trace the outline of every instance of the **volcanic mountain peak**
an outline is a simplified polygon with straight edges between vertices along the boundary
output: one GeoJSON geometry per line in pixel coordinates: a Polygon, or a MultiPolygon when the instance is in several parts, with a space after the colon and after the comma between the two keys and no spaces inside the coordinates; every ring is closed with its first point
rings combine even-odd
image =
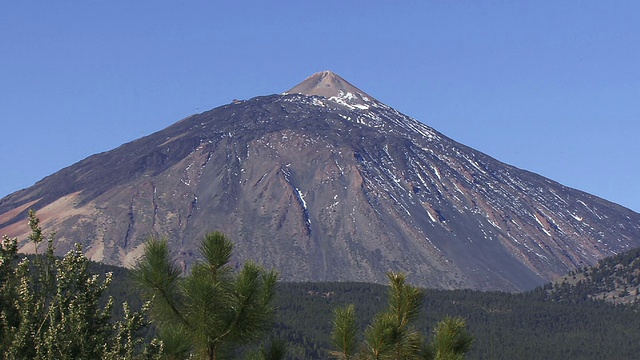
{"type": "Polygon", "coordinates": [[[324,97],[339,104],[346,106],[350,108],[368,109],[371,104],[376,100],[341,77],[331,71],[324,71],[313,74],[302,82],[283,94],[300,94],[310,96],[315,95],[324,97]]]}
{"type": "Polygon", "coordinates": [[[18,238],[22,252],[33,252],[26,220],[30,208],[36,209],[46,231],[55,231],[57,254],[64,254],[79,240],[92,260],[129,266],[141,255],[147,236],[166,237],[176,252],[171,255],[187,270],[197,257],[197,240],[209,231],[220,230],[236,242],[238,264],[248,258],[279,271],[284,281],[357,281],[386,282],[387,271],[409,273],[414,284],[425,287],[515,291],[527,290],[610,255],[640,246],[640,214],[509,165],[458,143],[431,128],[379,102],[330,71],[313,75],[284,95],[267,95],[233,103],[186,118],[163,130],[79,162],[45,178],[33,186],[0,199],[0,234],[18,238]]]}

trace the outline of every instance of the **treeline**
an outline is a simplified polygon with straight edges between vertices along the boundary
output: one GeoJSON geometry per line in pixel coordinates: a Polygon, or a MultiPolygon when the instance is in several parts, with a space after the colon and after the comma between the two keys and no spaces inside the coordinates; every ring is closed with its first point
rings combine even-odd
{"type": "MultiPolygon", "coordinates": [[[[416,326],[424,333],[429,333],[436,323],[447,316],[459,316],[466,319],[468,330],[475,338],[467,359],[574,359],[635,358],[640,337],[640,318],[631,308],[590,301],[577,304],[561,303],[547,299],[544,290],[540,288],[528,293],[513,294],[497,292],[484,292],[465,290],[446,291],[426,289],[421,314],[416,326]]],[[[279,283],[277,289],[276,304],[279,310],[273,334],[284,338],[292,343],[293,358],[323,359],[327,357],[330,341],[332,309],[351,303],[355,304],[361,328],[385,306],[387,287],[373,284],[357,283],[279,283]]]]}
{"type": "MultiPolygon", "coordinates": [[[[460,316],[467,320],[467,329],[475,338],[467,359],[570,359],[635,358],[640,337],[640,317],[634,309],[628,306],[616,306],[600,301],[585,301],[579,302],[557,301],[548,296],[547,289],[539,288],[531,292],[512,294],[508,293],[461,290],[450,291],[425,289],[421,315],[415,326],[426,335],[446,316],[460,316]]],[[[343,283],[277,283],[274,302],[277,309],[275,323],[269,337],[284,339],[289,343],[289,359],[326,359],[332,346],[330,336],[332,329],[333,310],[337,307],[354,304],[361,332],[375,315],[384,309],[387,303],[387,286],[363,283],[343,283]]],[[[112,285],[108,291],[115,296],[117,301],[128,299],[130,303],[141,303],[127,279],[127,270],[118,268],[112,285]]]]}

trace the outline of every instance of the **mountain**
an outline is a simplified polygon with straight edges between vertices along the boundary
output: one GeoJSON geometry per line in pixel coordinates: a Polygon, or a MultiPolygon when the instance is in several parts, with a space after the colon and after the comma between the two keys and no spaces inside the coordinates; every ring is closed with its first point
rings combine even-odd
{"type": "Polygon", "coordinates": [[[219,229],[235,241],[238,264],[249,258],[278,271],[286,281],[363,281],[384,283],[386,271],[404,271],[415,285],[446,289],[464,288],[513,291],[530,289],[577,268],[595,264],[599,259],[640,246],[640,215],[621,206],[501,162],[460,143],[374,99],[334,73],[326,71],[314,75],[283,94],[257,97],[232,103],[184,119],[160,131],[76,163],[0,200],[0,233],[21,238],[22,252],[34,250],[26,241],[28,208],[36,209],[44,227],[57,233],[57,250],[63,252],[79,241],[93,260],[130,266],[140,254],[145,238],[151,234],[168,238],[178,260],[187,269],[197,255],[196,243],[205,232],[219,229]]]}

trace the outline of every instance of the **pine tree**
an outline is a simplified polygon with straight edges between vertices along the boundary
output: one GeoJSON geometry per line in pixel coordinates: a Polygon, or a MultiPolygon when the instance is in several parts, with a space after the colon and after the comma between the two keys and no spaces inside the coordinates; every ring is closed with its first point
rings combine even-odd
{"type": "Polygon", "coordinates": [[[428,344],[424,344],[423,337],[412,324],[418,319],[423,298],[423,294],[421,290],[406,283],[406,275],[389,273],[388,308],[375,316],[373,321],[365,330],[364,339],[359,348],[356,339],[356,331],[354,307],[350,305],[344,308],[337,308],[334,312],[333,329],[332,338],[336,349],[329,354],[334,357],[340,359],[352,359],[356,357],[363,359],[381,360],[386,359],[418,359],[455,360],[462,359],[470,348],[472,339],[465,329],[466,324],[462,318],[448,318],[438,324],[434,332],[434,339],[428,344]]]}
{"type": "Polygon", "coordinates": [[[192,355],[204,359],[221,359],[230,355],[238,347],[260,339],[271,326],[274,313],[273,300],[277,276],[275,272],[268,272],[251,262],[245,263],[241,270],[235,273],[229,264],[234,245],[226,236],[217,231],[204,236],[199,248],[203,261],[194,265],[189,275],[181,278],[181,271],[169,257],[169,249],[166,241],[153,238],[147,241],[143,255],[133,272],[134,279],[143,287],[146,296],[151,300],[151,313],[153,321],[158,325],[160,337],[164,340],[166,353],[174,359],[186,358],[192,355]]]}
{"type": "Polygon", "coordinates": [[[355,311],[355,305],[347,305],[349,306],[336,308],[334,311],[333,331],[331,335],[334,345],[339,350],[331,352],[331,355],[342,360],[349,360],[353,358],[357,350],[357,344],[356,339],[357,331],[355,311]]]}
{"type": "Polygon", "coordinates": [[[465,320],[459,317],[448,317],[438,323],[434,331],[433,337],[430,343],[426,346],[424,358],[428,360],[460,360],[464,359],[464,355],[469,351],[473,341],[471,336],[466,330],[466,324],[465,320]]]}

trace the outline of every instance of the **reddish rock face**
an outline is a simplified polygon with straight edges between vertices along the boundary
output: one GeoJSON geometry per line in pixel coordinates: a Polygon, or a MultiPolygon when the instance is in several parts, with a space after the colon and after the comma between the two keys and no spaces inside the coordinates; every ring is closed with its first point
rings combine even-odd
{"type": "Polygon", "coordinates": [[[344,105],[353,106],[363,105],[367,108],[373,101],[378,102],[374,98],[367,94],[336,74],[330,71],[324,71],[312,75],[296,86],[283,94],[301,94],[310,96],[315,95],[327,98],[334,102],[341,103],[344,105]]]}
{"type": "Polygon", "coordinates": [[[112,264],[131,265],[139,255],[145,236],[156,235],[168,238],[178,260],[188,269],[196,254],[199,237],[211,230],[222,230],[236,242],[238,263],[251,258],[267,267],[277,269],[284,281],[329,280],[384,282],[386,271],[407,272],[412,283],[427,287],[517,291],[530,289],[578,267],[593,264],[599,259],[640,245],[640,214],[607,201],[500,162],[457,142],[381,103],[331,72],[317,73],[283,95],[264,96],[233,103],[184,119],[161,131],[84,160],[0,200],[0,233],[19,237],[25,251],[33,250],[26,245],[26,211],[34,207],[47,230],[58,232],[57,250],[64,253],[76,242],[81,242],[90,258],[112,264]]]}

